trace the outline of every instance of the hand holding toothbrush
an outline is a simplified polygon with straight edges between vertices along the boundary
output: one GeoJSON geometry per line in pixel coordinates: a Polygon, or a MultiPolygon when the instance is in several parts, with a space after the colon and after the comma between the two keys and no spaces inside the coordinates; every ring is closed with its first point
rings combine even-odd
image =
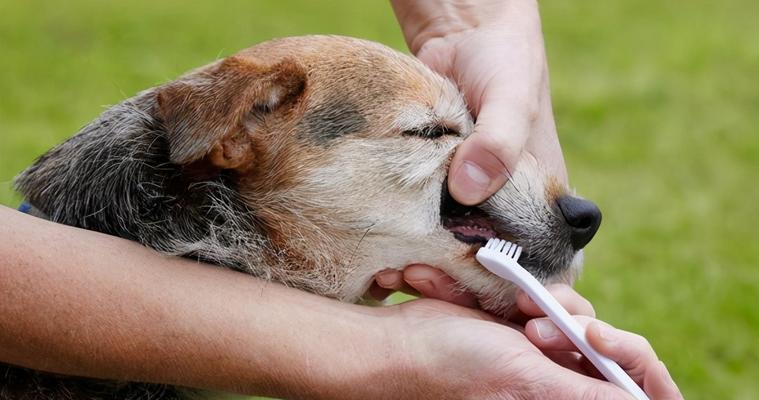
{"type": "MultiPolygon", "coordinates": [[[[384,271],[377,276],[378,285],[374,289],[375,293],[386,294],[388,290],[416,291],[426,297],[444,299],[447,303],[429,300],[411,302],[403,305],[409,323],[420,329],[419,335],[428,335],[414,352],[432,352],[440,356],[433,358],[442,365],[450,361],[450,366],[441,370],[459,374],[471,368],[473,374],[479,371],[479,377],[471,382],[474,390],[486,383],[499,389],[495,391],[505,396],[517,394],[527,399],[560,398],[565,399],[630,399],[627,393],[601,380],[601,376],[556,327],[527,295],[521,293],[516,300],[520,313],[511,320],[518,325],[502,326],[490,323],[484,325],[482,320],[494,321],[494,317],[475,309],[477,304],[474,296],[453,291],[454,281],[442,272],[429,266],[415,265],[407,267],[405,271],[384,271]],[[503,365],[486,360],[495,357],[505,361],[512,353],[518,354],[519,360],[503,365]],[[557,397],[546,397],[546,393],[555,393],[557,397]],[[455,303],[470,308],[458,307],[448,303],[455,303]],[[428,329],[430,325],[441,326],[436,329],[428,329]],[[428,349],[433,343],[437,348],[428,349]],[[470,362],[457,362],[462,359],[470,362]]],[[[587,339],[597,351],[617,362],[644,390],[652,400],[682,399],[680,392],[648,342],[640,336],[614,328],[596,319],[592,305],[567,285],[551,285],[547,289],[582,325],[588,327],[587,339]]]]}

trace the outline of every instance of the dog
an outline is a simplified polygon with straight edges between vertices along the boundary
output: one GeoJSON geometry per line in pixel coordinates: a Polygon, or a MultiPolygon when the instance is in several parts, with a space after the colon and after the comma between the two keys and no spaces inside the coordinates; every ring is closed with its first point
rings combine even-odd
{"type": "MultiPolygon", "coordinates": [[[[515,287],[485,270],[473,257],[484,241],[495,236],[515,242],[525,248],[520,263],[544,283],[573,283],[581,268],[583,248],[598,230],[602,214],[593,203],[575,196],[568,186],[529,154],[523,155],[503,188],[477,207],[458,204],[446,191],[447,169],[456,147],[472,133],[474,124],[464,100],[455,85],[413,58],[373,42],[337,36],[306,36],[272,40],[247,49],[141,93],[110,108],[67,141],[50,150],[16,178],[16,186],[38,213],[53,221],[130,239],[166,254],[182,256],[230,268],[345,302],[360,302],[379,270],[421,263],[436,266],[458,281],[462,289],[477,294],[483,309],[507,317],[515,307],[515,287]]],[[[156,384],[151,398],[176,398],[180,392],[156,384]]],[[[17,383],[42,373],[7,366],[17,383]]],[[[100,381],[98,397],[82,388],[78,398],[106,398],[100,381]]],[[[27,386],[20,391],[38,391],[52,398],[64,396],[27,386]]],[[[148,390],[144,384],[132,384],[141,394],[148,390]]]]}

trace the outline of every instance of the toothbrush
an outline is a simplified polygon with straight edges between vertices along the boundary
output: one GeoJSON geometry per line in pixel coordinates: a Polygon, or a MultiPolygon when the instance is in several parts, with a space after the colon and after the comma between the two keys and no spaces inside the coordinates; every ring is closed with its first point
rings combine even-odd
{"type": "Polygon", "coordinates": [[[546,314],[608,380],[625,390],[639,400],[650,400],[643,391],[618,364],[594,350],[587,341],[585,335],[585,330],[558,302],[539,281],[532,276],[529,272],[519,265],[517,261],[522,251],[521,247],[508,241],[497,239],[490,239],[484,247],[480,248],[476,255],[476,259],[491,272],[518,285],[546,314]]]}

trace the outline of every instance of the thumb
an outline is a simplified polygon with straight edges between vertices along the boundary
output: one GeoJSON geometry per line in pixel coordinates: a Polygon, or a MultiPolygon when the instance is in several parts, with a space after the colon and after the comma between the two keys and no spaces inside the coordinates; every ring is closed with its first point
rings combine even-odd
{"type": "Polygon", "coordinates": [[[514,101],[514,98],[485,98],[478,112],[474,133],[459,146],[452,161],[449,176],[449,192],[458,202],[467,205],[472,205],[482,202],[501,188],[512,175],[529,134],[533,118],[532,110],[514,101]]]}

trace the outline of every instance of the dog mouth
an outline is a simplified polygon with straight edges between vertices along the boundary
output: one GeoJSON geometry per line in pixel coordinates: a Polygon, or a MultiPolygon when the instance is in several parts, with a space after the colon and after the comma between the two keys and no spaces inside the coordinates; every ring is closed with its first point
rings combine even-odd
{"type": "Polygon", "coordinates": [[[483,245],[490,239],[499,236],[496,230],[496,222],[485,212],[475,206],[465,206],[455,201],[448,192],[447,188],[447,184],[444,184],[441,201],[441,208],[440,213],[442,226],[453,234],[456,239],[464,243],[475,245],[483,245]]]}
{"type": "Polygon", "coordinates": [[[569,279],[565,272],[572,267],[577,253],[563,237],[553,221],[547,218],[539,220],[525,222],[516,218],[524,218],[500,210],[490,211],[491,205],[485,204],[466,206],[454,200],[447,190],[447,182],[444,182],[441,194],[440,211],[440,226],[450,232],[455,239],[470,246],[466,256],[473,256],[489,239],[496,238],[507,240],[521,246],[523,250],[519,259],[519,264],[541,281],[545,282],[554,276],[561,275],[558,279],[569,279]]]}

